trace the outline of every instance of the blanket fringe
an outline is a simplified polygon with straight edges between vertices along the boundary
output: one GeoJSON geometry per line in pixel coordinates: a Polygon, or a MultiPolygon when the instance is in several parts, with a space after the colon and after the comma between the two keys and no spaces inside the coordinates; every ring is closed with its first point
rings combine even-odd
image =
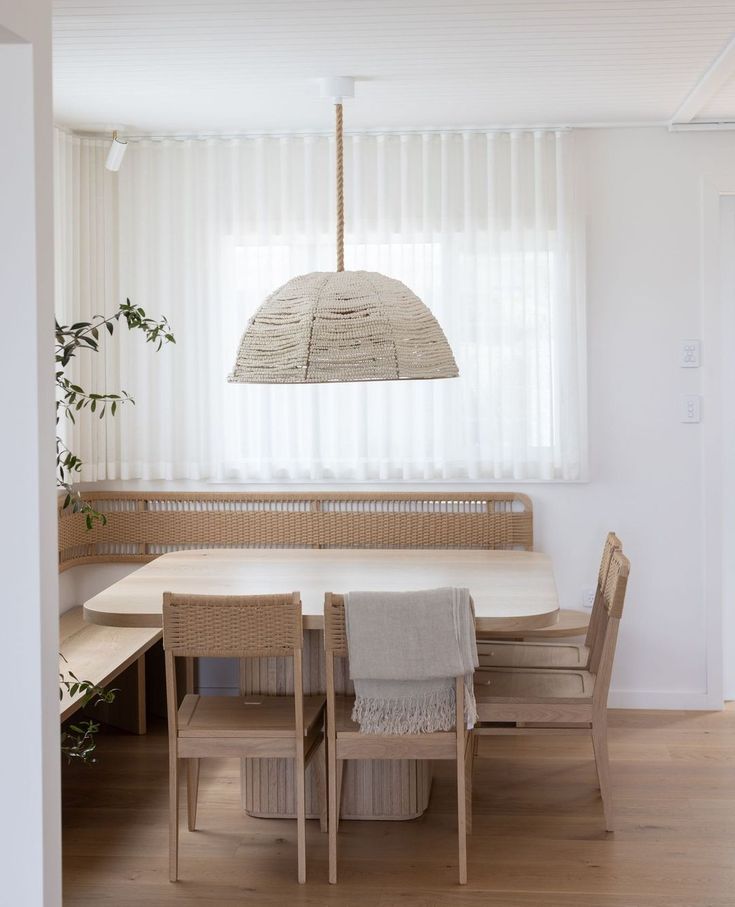
{"type": "MultiPolygon", "coordinates": [[[[456,693],[453,685],[445,689],[434,690],[420,697],[386,699],[371,697],[357,696],[352,714],[352,720],[358,723],[362,733],[389,735],[400,735],[429,733],[452,730],[455,726],[456,704],[456,693]]],[[[472,727],[476,723],[477,714],[474,694],[471,683],[465,689],[465,719],[468,727],[472,727]]]]}

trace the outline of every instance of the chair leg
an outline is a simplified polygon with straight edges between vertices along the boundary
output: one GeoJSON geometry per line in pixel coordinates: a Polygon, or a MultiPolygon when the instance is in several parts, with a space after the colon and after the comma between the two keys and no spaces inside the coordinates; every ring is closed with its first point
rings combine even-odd
{"type": "Polygon", "coordinates": [[[336,751],[332,741],[327,750],[328,764],[328,770],[327,774],[328,782],[328,844],[329,878],[330,884],[336,884],[337,880],[337,831],[338,803],[337,794],[338,788],[336,751]]]}
{"type": "MultiPolygon", "coordinates": [[[[457,779],[458,836],[459,876],[459,885],[467,885],[467,843],[466,839],[467,833],[466,790],[465,754],[459,754],[456,761],[457,779]]],[[[471,746],[471,741],[467,741],[467,745],[471,746]]]]}
{"type": "Polygon", "coordinates": [[[327,834],[328,828],[327,781],[327,773],[326,740],[324,740],[319,747],[319,751],[316,755],[316,760],[314,769],[315,773],[319,813],[320,831],[327,834]]]}
{"type": "Polygon", "coordinates": [[[306,831],[305,808],[305,767],[303,743],[297,749],[295,772],[297,827],[298,876],[298,883],[303,885],[306,881],[306,831]]]}
{"type": "Polygon", "coordinates": [[[336,827],[338,831],[341,818],[342,800],[343,796],[344,776],[345,764],[344,760],[337,760],[337,808],[336,827]]]}
{"type": "Polygon", "coordinates": [[[191,758],[187,760],[187,804],[188,826],[188,831],[194,831],[196,826],[199,780],[200,762],[199,758],[191,758]]]}
{"type": "Polygon", "coordinates": [[[178,760],[175,748],[172,747],[169,758],[169,872],[170,882],[178,881],[178,838],[179,816],[179,793],[178,770],[178,760]]]}
{"type": "Polygon", "coordinates": [[[136,684],[137,688],[136,719],[136,733],[140,735],[145,735],[147,730],[146,691],[146,681],[145,670],[146,662],[144,653],[138,659],[136,663],[136,684]]]}
{"type": "Polygon", "coordinates": [[[607,716],[603,715],[592,722],[592,739],[596,766],[603,806],[606,830],[614,831],[613,809],[607,737],[607,716]]]}
{"type": "Polygon", "coordinates": [[[465,781],[466,819],[466,829],[467,835],[472,835],[473,827],[473,774],[475,753],[474,749],[475,737],[473,733],[466,746],[465,759],[466,759],[465,768],[466,777],[465,781]]]}

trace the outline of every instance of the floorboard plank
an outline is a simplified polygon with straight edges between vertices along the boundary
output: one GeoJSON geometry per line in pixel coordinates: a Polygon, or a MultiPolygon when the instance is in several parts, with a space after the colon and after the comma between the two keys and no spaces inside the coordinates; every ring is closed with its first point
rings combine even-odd
{"type": "Polygon", "coordinates": [[[208,760],[202,764],[198,831],[181,830],[181,882],[171,885],[167,873],[167,747],[164,724],[153,721],[148,736],[138,737],[102,728],[95,766],[63,766],[63,806],[64,904],[68,907],[145,907],[178,903],[216,907],[227,905],[338,905],[342,907],[542,907],[735,907],[735,707],[721,712],[610,712],[610,744],[617,819],[616,833],[605,833],[590,744],[582,738],[484,738],[475,770],[474,832],[468,844],[469,886],[461,891],[456,884],[455,796],[451,766],[437,764],[430,808],[424,816],[412,822],[344,822],[340,827],[340,885],[327,884],[327,840],[314,821],[307,822],[308,885],[296,884],[295,822],[288,820],[260,820],[247,817],[240,809],[240,776],[238,760],[208,760]]]}

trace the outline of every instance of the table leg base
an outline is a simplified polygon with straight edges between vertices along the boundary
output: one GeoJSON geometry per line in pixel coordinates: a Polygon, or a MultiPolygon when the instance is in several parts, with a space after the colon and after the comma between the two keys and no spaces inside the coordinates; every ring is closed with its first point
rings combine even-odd
{"type": "MultiPolygon", "coordinates": [[[[345,765],[341,805],[341,818],[359,820],[407,820],[419,817],[428,807],[432,777],[431,763],[427,761],[399,760],[348,760],[345,765]]],[[[283,759],[242,759],[241,777],[243,809],[251,816],[265,818],[295,818],[294,761],[283,759]]],[[[243,660],[241,668],[241,686],[243,693],[285,694],[293,691],[293,663],[291,659],[265,658],[243,660]]],[[[326,686],[322,631],[309,630],[304,633],[304,694],[323,692],[326,686]]],[[[309,818],[319,818],[316,778],[316,759],[307,767],[306,784],[306,813],[309,818]]],[[[339,692],[350,690],[351,686],[345,670],[336,680],[339,692]]]]}
{"type": "MultiPolygon", "coordinates": [[[[407,820],[420,817],[428,806],[432,780],[431,763],[427,761],[395,760],[366,761],[350,760],[345,763],[341,810],[341,818],[347,820],[407,820]]],[[[294,766],[292,760],[278,759],[242,759],[242,778],[243,808],[250,816],[262,818],[295,818],[294,783],[294,766]]],[[[306,813],[308,818],[319,818],[318,798],[314,763],[307,767],[306,790],[306,813]]]]}

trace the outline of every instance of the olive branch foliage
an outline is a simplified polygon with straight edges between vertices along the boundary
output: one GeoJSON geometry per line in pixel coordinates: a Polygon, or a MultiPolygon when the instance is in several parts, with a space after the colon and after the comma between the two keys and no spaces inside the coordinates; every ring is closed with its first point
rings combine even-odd
{"type": "MultiPolygon", "coordinates": [[[[74,488],[74,480],[79,478],[83,465],[82,459],[68,447],[59,434],[59,424],[66,419],[73,424],[80,413],[87,411],[102,419],[107,415],[114,416],[122,404],[136,404],[132,396],[122,389],[115,393],[87,391],[67,375],[67,368],[80,351],[99,353],[103,337],[112,337],[118,324],[126,325],[129,331],[139,330],[158,352],[164,345],[176,342],[169,323],[165,315],[157,320],[147,316],[143,308],[134,305],[127,299],[112,316],[96,315],[89,321],[81,321],[68,325],[55,322],[56,402],[56,454],[57,486],[65,494],[62,507],[84,515],[87,530],[92,530],[95,524],[106,525],[106,515],[100,512],[74,488]]],[[[95,737],[100,725],[92,720],[87,719],[67,726],[61,732],[61,751],[69,761],[94,762],[95,737]]],[[[111,703],[117,690],[107,690],[86,680],[79,680],[73,672],[60,673],[59,695],[62,700],[65,691],[72,697],[82,693],[82,706],[111,703]]]]}
{"type": "Polygon", "coordinates": [[[141,330],[145,336],[146,342],[154,344],[158,351],[165,344],[176,342],[166,317],[162,316],[158,321],[148,317],[143,309],[132,304],[128,298],[111,316],[94,315],[91,321],[82,321],[69,325],[55,324],[55,337],[56,385],[57,389],[56,410],[57,435],[56,444],[57,485],[65,492],[64,508],[71,507],[74,513],[84,513],[87,529],[91,529],[95,523],[106,524],[106,516],[99,512],[73,488],[73,481],[81,472],[83,462],[79,456],[69,449],[58,433],[59,423],[65,418],[75,423],[77,415],[85,409],[103,419],[108,412],[113,417],[121,405],[136,403],[125,389],[115,393],[88,392],[66,375],[66,368],[79,351],[99,352],[101,336],[105,330],[112,337],[117,323],[125,323],[129,330],[141,330]]]}
{"type": "MultiPolygon", "coordinates": [[[[90,764],[95,761],[93,755],[96,745],[95,736],[99,729],[99,724],[93,720],[85,719],[62,728],[60,742],[61,753],[66,757],[68,762],[79,761],[90,764]]],[[[81,706],[107,704],[113,702],[118,689],[105,689],[89,681],[79,679],[70,669],[66,674],[59,672],[59,697],[62,701],[65,692],[72,698],[82,693],[81,706]]],[[[62,660],[66,661],[62,654],[62,660]]]]}

